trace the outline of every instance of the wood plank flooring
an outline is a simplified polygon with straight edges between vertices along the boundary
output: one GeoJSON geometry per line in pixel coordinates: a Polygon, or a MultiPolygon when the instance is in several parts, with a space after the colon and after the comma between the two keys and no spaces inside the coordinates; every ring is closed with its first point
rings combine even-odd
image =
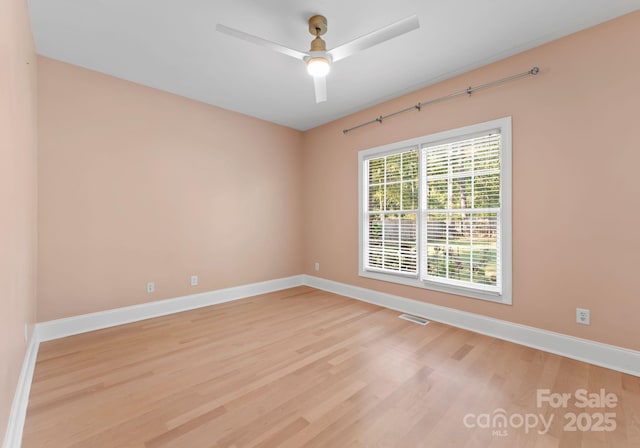
{"type": "Polygon", "coordinates": [[[146,447],[476,447],[640,447],[640,378],[601,368],[433,322],[424,327],[398,318],[396,312],[306,287],[301,287],[62,339],[41,344],[33,382],[24,433],[23,447],[146,447]],[[616,394],[617,407],[578,408],[574,394],[578,390],[616,394]],[[566,407],[553,408],[548,401],[537,407],[537,389],[573,394],[566,407]],[[552,419],[548,431],[533,418],[552,419]],[[573,430],[566,413],[580,415],[573,430]]]}

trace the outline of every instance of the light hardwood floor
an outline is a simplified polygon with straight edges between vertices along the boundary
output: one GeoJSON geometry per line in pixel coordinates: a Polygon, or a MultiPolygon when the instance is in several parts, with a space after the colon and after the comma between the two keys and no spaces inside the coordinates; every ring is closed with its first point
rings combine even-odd
{"type": "Polygon", "coordinates": [[[289,447],[312,446],[335,447],[640,447],[640,378],[612,371],[433,322],[425,327],[399,319],[396,312],[306,287],[302,287],[48,342],[40,346],[24,432],[23,447],[289,447]],[[536,405],[537,389],[574,394],[578,389],[615,394],[619,402],[615,408],[577,408],[575,397],[569,400],[567,408],[536,405]],[[588,418],[596,423],[605,412],[614,412],[615,431],[565,431],[569,413],[587,413],[577,422],[585,430],[588,418]],[[485,415],[494,416],[503,412],[516,427],[522,419],[553,419],[547,434],[541,424],[531,428],[466,427],[485,423],[485,415]]]}

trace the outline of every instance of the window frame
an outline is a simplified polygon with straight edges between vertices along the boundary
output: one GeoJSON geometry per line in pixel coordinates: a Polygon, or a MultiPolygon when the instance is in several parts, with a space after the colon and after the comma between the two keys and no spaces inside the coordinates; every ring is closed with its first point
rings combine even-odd
{"type": "Polygon", "coordinates": [[[359,239],[359,276],[394,283],[510,305],[512,304],[512,121],[510,116],[449,130],[359,151],[358,156],[358,217],[359,239]],[[422,174],[424,146],[460,140],[491,131],[500,129],[501,137],[501,200],[499,225],[500,229],[501,285],[501,293],[483,290],[481,286],[477,287],[457,285],[440,281],[431,281],[420,278],[423,260],[423,233],[422,204],[425,179],[422,174]],[[365,228],[368,202],[367,197],[368,175],[364,172],[367,160],[403,152],[417,147],[419,160],[418,193],[419,206],[416,225],[416,274],[396,273],[374,269],[365,269],[365,261],[364,253],[366,246],[367,232],[365,228]]]}

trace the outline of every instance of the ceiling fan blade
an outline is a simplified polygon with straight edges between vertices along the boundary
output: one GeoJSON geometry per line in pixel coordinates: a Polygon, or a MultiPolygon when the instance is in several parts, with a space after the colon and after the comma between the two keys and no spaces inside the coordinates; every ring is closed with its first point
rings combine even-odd
{"type": "Polygon", "coordinates": [[[315,91],[316,103],[319,103],[327,101],[327,96],[326,77],[322,76],[317,76],[313,78],[315,91]]]}
{"type": "Polygon", "coordinates": [[[304,60],[308,53],[306,53],[293,49],[284,46],[238,30],[220,24],[216,24],[216,29],[218,32],[250,42],[262,46],[269,48],[273,50],[300,60],[304,60]]]}
{"type": "Polygon", "coordinates": [[[419,21],[416,14],[406,18],[348,42],[333,49],[328,52],[331,55],[334,62],[347,57],[355,53],[366,49],[388,40],[392,39],[415,29],[419,28],[419,21]]]}

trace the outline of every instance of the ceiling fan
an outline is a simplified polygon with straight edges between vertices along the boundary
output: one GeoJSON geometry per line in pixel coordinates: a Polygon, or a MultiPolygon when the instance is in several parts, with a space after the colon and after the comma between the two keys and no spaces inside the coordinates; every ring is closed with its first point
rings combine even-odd
{"type": "Polygon", "coordinates": [[[309,52],[304,52],[289,48],[279,44],[220,24],[215,27],[217,31],[276,51],[303,61],[307,64],[307,71],[313,77],[315,90],[316,103],[327,101],[326,77],[330,70],[330,65],[355,53],[419,28],[418,16],[413,15],[374,31],[327,51],[325,41],[320,37],[327,32],[327,19],[321,15],[314,15],[309,20],[309,31],[314,37],[309,52]]]}

